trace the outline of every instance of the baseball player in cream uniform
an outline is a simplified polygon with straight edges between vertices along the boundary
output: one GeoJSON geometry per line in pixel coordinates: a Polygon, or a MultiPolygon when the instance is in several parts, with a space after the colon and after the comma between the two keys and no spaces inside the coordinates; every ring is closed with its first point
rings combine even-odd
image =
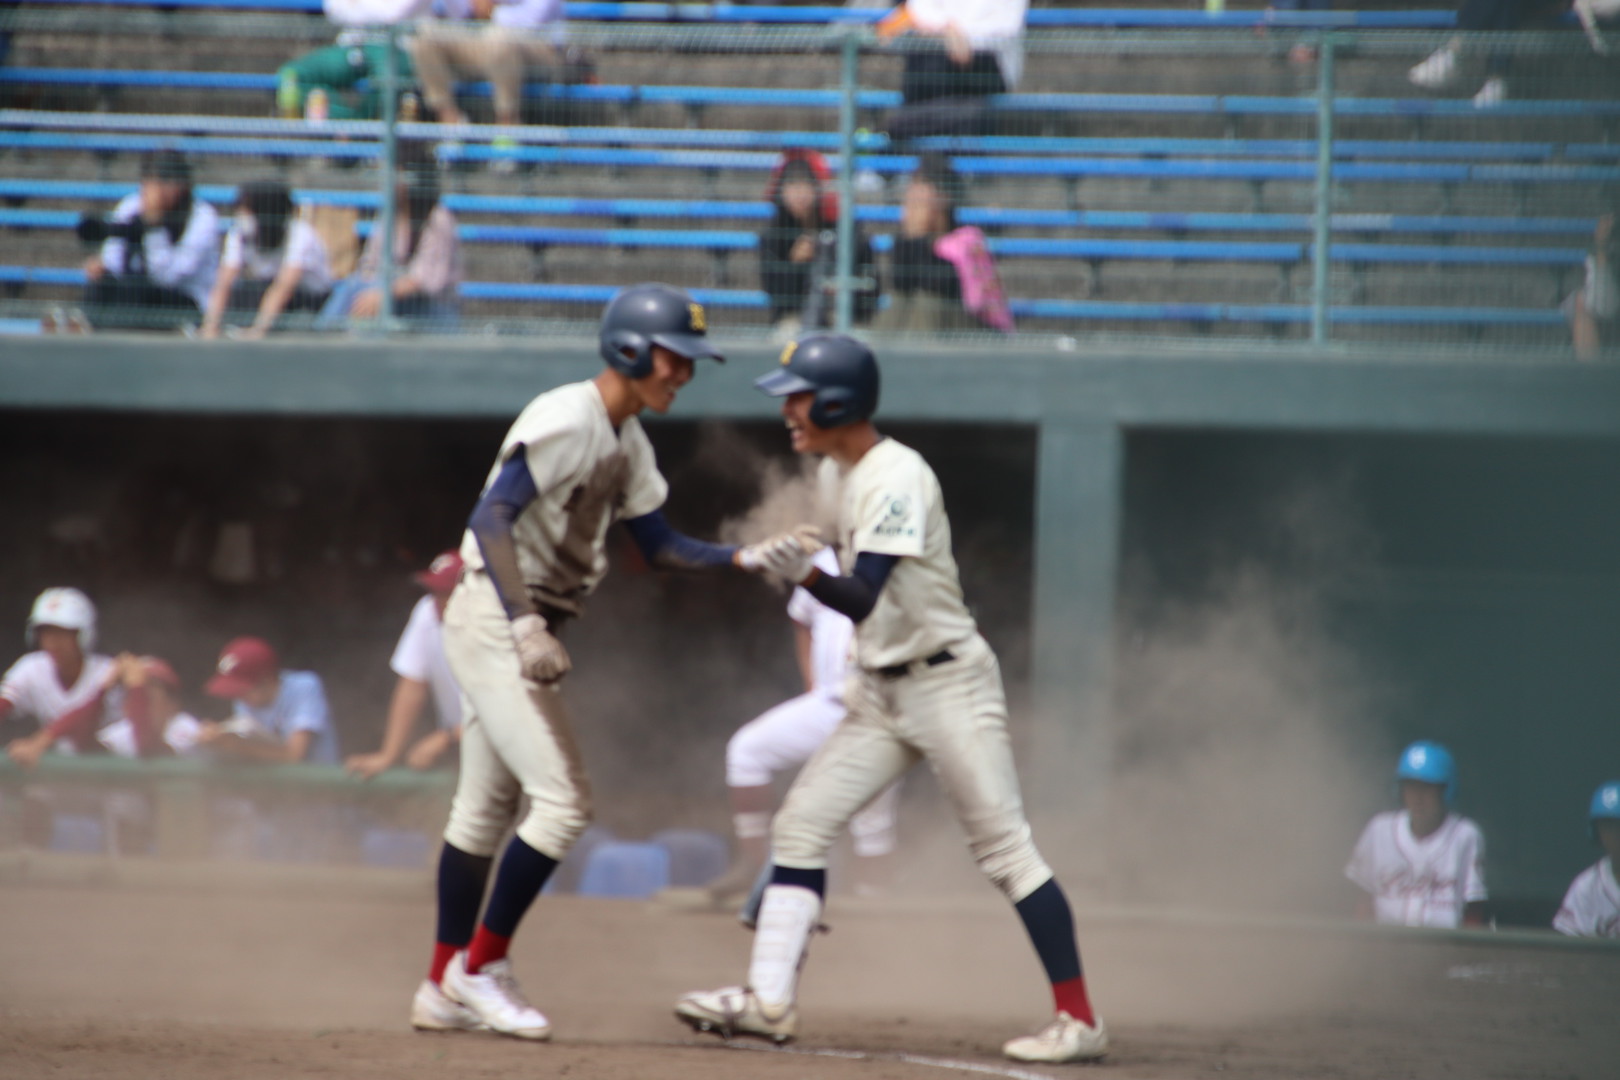
{"type": "Polygon", "coordinates": [[[1068,901],[1032,842],[1010,749],[1005,699],[996,658],[963,602],[942,493],[934,473],[916,451],[880,434],[871,420],[878,404],[879,370],[870,349],[846,335],[809,335],[783,352],[783,367],[755,382],[766,393],[780,397],[794,451],[826,455],[819,474],[837,512],[841,575],[816,568],[807,552],[780,543],[766,553],[766,569],[801,584],[816,600],[847,615],[855,624],[854,666],[845,687],[846,717],[802,770],[772,824],[772,878],[762,897],[747,985],[685,995],[676,1003],[676,1016],[697,1030],[786,1041],[797,1033],[796,983],[808,941],[821,916],[829,846],[857,811],[920,760],[927,759],[967,836],[968,847],[984,873],[1016,906],[1052,985],[1056,1016],[1040,1033],[1008,1041],[1003,1052],[1018,1061],[1061,1062],[1097,1059],[1106,1053],[1107,1036],[1087,997],[1068,901]]]}
{"type": "Polygon", "coordinates": [[[550,1038],[549,1020],[525,1000],[507,957],[510,939],[536,895],[591,819],[589,788],[559,684],[572,665],[559,635],[606,572],[605,535],[612,522],[623,521],[651,566],[686,569],[729,566],[762,571],[764,551],[799,547],[791,536],[740,550],[676,534],[661,514],[668,488],[637,414],[667,411],[701,358],[723,359],[707,339],[704,310],[680,289],[650,283],[621,290],[603,312],[599,346],[607,368],[594,379],[545,392],[528,404],[507,432],[460,549],[466,568],[443,614],[446,655],[464,696],[460,770],[438,868],[438,926],[432,961],[411,1005],[412,1026],[432,1030],[481,1029],[533,1040],[550,1038]],[[481,921],[479,912],[497,844],[515,823],[515,834],[505,849],[481,921]]]}
{"type": "Polygon", "coordinates": [[[1436,742],[1418,741],[1402,752],[1395,776],[1404,809],[1376,814],[1364,829],[1344,873],[1368,894],[1358,913],[1383,924],[1453,928],[1485,925],[1484,839],[1476,822],[1450,810],[1456,791],[1456,767],[1450,751],[1436,742]]]}
{"type": "MultiPolygon", "coordinates": [[[[727,743],[725,765],[739,858],[731,871],[709,889],[717,901],[729,902],[749,890],[766,858],[772,803],[771,779],[777,772],[803,765],[835,729],[845,714],[843,691],[848,672],[853,625],[847,616],[819,602],[802,588],[794,588],[786,611],[795,625],[797,647],[806,691],[766,711],[740,728],[727,743]]],[[[894,852],[899,783],[888,786],[849,822],[857,863],[857,891],[882,888],[886,873],[879,867],[894,852]]],[[[814,565],[830,575],[840,572],[834,550],[825,547],[813,556],[814,565]]]]}
{"type": "Polygon", "coordinates": [[[1589,816],[1592,839],[1605,851],[1605,856],[1580,873],[1571,884],[1553,922],[1553,929],[1567,935],[1620,939],[1620,779],[1602,784],[1593,795],[1589,816]]]}

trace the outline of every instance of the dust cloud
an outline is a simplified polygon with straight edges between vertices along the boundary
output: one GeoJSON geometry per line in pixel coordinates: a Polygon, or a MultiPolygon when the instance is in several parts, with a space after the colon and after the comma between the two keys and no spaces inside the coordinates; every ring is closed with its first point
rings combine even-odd
{"type": "Polygon", "coordinates": [[[1368,745],[1369,721],[1388,692],[1333,628],[1333,603],[1352,590],[1376,587],[1376,542],[1360,524],[1349,477],[1319,479],[1277,495],[1261,513],[1269,551],[1264,559],[1226,554],[1213,557],[1198,587],[1167,595],[1150,566],[1133,565],[1127,574],[1116,671],[1114,776],[1109,801],[1110,891],[1122,901],[1198,909],[1214,907],[1336,915],[1349,913],[1341,869],[1369,804],[1369,781],[1387,755],[1384,747],[1368,745]]]}

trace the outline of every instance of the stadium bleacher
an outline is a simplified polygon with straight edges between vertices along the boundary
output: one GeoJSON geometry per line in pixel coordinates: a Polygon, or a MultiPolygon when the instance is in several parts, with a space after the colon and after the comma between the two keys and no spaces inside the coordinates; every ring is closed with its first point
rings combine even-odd
{"type": "MultiPolygon", "coordinates": [[[[959,221],[985,228],[1024,326],[1068,331],[1121,324],[1298,327],[1311,318],[1304,287],[1315,253],[1311,197],[1318,180],[1315,95],[1291,73],[1269,79],[1297,92],[1232,93],[1231,53],[1205,57],[1161,92],[1108,88],[1106,64],[1088,87],[1060,67],[1061,58],[1032,49],[1024,85],[992,102],[1008,134],[934,139],[898,149],[879,131],[858,132],[856,167],[881,185],[854,212],[885,256],[900,183],[924,149],[946,152],[967,186],[959,221]],[[1202,72],[1214,92],[1185,92],[1202,72]]],[[[748,283],[757,229],[771,211],[757,194],[784,147],[817,148],[838,169],[836,114],[841,98],[821,57],[797,61],[796,85],[758,86],[717,52],[687,66],[708,79],[679,81],[679,67],[639,44],[614,51],[613,81],[573,86],[533,83],[526,92],[537,105],[608,109],[609,123],[540,124],[512,129],[401,124],[401,137],[434,139],[471,263],[463,297],[475,319],[577,313],[631,276],[664,276],[709,285],[709,301],[756,319],[767,303],[748,283]],[[493,160],[522,167],[516,177],[494,178],[480,168],[493,160]],[[487,143],[496,133],[516,137],[517,149],[487,143]]],[[[1607,93],[1531,93],[1484,111],[1467,100],[1418,96],[1403,84],[1404,59],[1372,50],[1343,62],[1332,152],[1332,323],[1343,327],[1517,328],[1542,342],[1562,324],[1554,305],[1579,270],[1596,213],[1620,186],[1620,98],[1607,93]]],[[[73,104],[73,108],[0,108],[0,229],[26,243],[0,272],[9,295],[42,302],[71,296],[76,217],[131,189],[133,155],[158,146],[181,148],[198,161],[204,199],[228,201],[236,181],[270,172],[294,179],[300,201],[372,209],[378,200],[363,169],[380,154],[377,125],[269,120],[274,72],[208,70],[205,52],[167,51],[164,66],[85,65],[58,50],[40,64],[21,38],[20,64],[0,69],[0,103],[73,104]]],[[[1275,12],[1035,8],[1031,28],[1445,28],[1452,12],[1275,12]]],[[[570,3],[574,20],[786,24],[870,20],[870,8],[570,3]]],[[[181,1],[164,9],[219,8],[306,17],[320,8],[313,0],[181,1]]],[[[890,72],[873,70],[856,98],[865,125],[899,102],[890,72]]],[[[488,84],[467,82],[457,92],[471,103],[488,97],[488,84]]],[[[48,0],[41,8],[83,8],[79,0],[48,0]]],[[[151,8],[134,0],[107,7],[151,8]]]]}

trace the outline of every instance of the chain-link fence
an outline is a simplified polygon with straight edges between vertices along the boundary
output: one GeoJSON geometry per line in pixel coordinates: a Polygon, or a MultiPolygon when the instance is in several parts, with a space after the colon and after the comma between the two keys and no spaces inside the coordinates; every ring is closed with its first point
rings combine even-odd
{"type": "Polygon", "coordinates": [[[1326,13],[1162,11],[1073,13],[1083,27],[1044,29],[1066,13],[1039,8],[1023,35],[940,36],[858,9],[704,7],[697,22],[627,23],[650,5],[569,5],[594,18],[533,28],[445,21],[341,32],[297,2],[286,15],[28,5],[3,15],[10,53],[0,71],[0,271],[6,328],[68,332],[134,327],[222,338],[313,332],[531,333],[554,320],[589,322],[618,286],[652,278],[690,287],[727,332],[787,335],[816,326],[853,326],[877,333],[1167,337],[1488,345],[1570,352],[1572,341],[1600,344],[1620,307],[1605,279],[1600,223],[1620,198],[1620,67],[1571,19],[1495,35],[1451,29],[1451,12],[1326,13]]]}

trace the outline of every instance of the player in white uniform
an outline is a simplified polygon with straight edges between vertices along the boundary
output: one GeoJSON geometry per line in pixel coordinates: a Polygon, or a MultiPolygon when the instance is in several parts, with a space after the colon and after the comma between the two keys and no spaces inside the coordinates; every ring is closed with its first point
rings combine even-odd
{"type": "Polygon", "coordinates": [[[1620,939],[1620,779],[1602,784],[1593,795],[1589,815],[1591,835],[1605,852],[1605,856],[1578,875],[1572,883],[1553,922],[1553,929],[1567,935],[1620,939]]]}
{"type": "Polygon", "coordinates": [[[26,767],[33,767],[51,746],[64,753],[95,749],[95,733],[118,715],[118,704],[109,697],[118,677],[117,664],[111,657],[95,653],[96,607],[76,588],[47,588],[35,601],[27,623],[25,641],[31,650],[13,664],[0,681],[0,723],[12,716],[29,719],[39,726],[33,733],[13,739],[7,746],[9,757],[26,767]]]}
{"type": "Polygon", "coordinates": [[[398,678],[390,703],[382,745],[378,751],[350,756],[345,764],[348,771],[363,778],[374,777],[402,759],[410,769],[426,770],[440,760],[461,736],[461,697],[443,648],[442,617],[450,595],[459,580],[464,564],[459,552],[447,551],[437,556],[425,571],[417,573],[414,578],[427,592],[414,606],[389,664],[398,678]],[[435,730],[407,748],[411,732],[431,695],[438,719],[435,730]]]}
{"type": "Polygon", "coordinates": [[[1453,928],[1485,925],[1484,839],[1476,822],[1449,810],[1457,789],[1454,759],[1446,748],[1434,742],[1417,741],[1402,751],[1396,774],[1403,810],[1378,813],[1366,826],[1345,869],[1346,876],[1368,894],[1357,913],[1383,924],[1453,928]]]}
{"type": "MultiPolygon", "coordinates": [[[[731,902],[752,886],[766,858],[772,805],[771,779],[776,772],[803,765],[845,717],[843,698],[853,626],[848,617],[819,602],[802,588],[794,588],[787,610],[795,625],[797,650],[807,691],[768,710],[739,729],[727,744],[726,773],[738,850],[737,864],[710,890],[718,902],[731,902]]],[[[888,787],[852,819],[850,827],[857,859],[857,889],[881,887],[888,873],[883,865],[894,850],[899,782],[888,787]]],[[[831,547],[815,553],[813,563],[825,573],[838,574],[838,563],[831,547]]]]}
{"type": "Polygon", "coordinates": [[[997,661],[964,604],[942,494],[933,472],[917,452],[881,435],[870,420],[877,407],[879,378],[876,360],[863,344],[842,335],[811,335],[784,351],[782,368],[755,382],[765,393],[786,398],[782,408],[795,452],[824,454],[820,477],[836,507],[842,576],[815,568],[808,555],[781,544],[767,554],[767,569],[800,584],[817,600],[849,616],[856,624],[853,667],[846,685],[847,716],[800,773],[772,825],[772,880],[763,892],[747,985],[687,994],[676,1005],[676,1016],[698,1030],[786,1041],[797,1033],[796,981],[808,941],[821,916],[828,848],[857,811],[918,761],[927,759],[966,834],[970,851],[986,875],[1015,904],[1051,983],[1057,1016],[1037,1035],[1010,1040],[1003,1051],[1016,1060],[1051,1062],[1091,1060],[1106,1054],[1107,1034],[1088,1001],[1068,901],[1032,842],[1010,749],[1005,699],[997,661]]]}
{"type": "Polygon", "coordinates": [[[661,513],[668,489],[637,415],[647,409],[664,414],[693,375],[695,358],[722,359],[707,339],[704,312],[685,292],[666,285],[648,284],[621,290],[603,312],[599,346],[607,368],[592,380],[560,387],[533,399],[508,430],[460,548],[467,567],[445,610],[446,655],[464,695],[461,767],[439,862],[437,928],[432,963],[411,1005],[413,1027],[438,1030],[481,1028],[528,1039],[549,1038],[550,1022],[523,998],[506,957],[511,936],[546,880],[591,820],[589,789],[558,683],[572,665],[558,634],[566,620],[577,615],[607,570],[604,537],[613,521],[623,520],[650,565],[669,568],[737,567],[763,569],[758,549],[707,544],[674,532],[661,513]],[[478,916],[496,846],[514,823],[481,922],[478,916]]]}

